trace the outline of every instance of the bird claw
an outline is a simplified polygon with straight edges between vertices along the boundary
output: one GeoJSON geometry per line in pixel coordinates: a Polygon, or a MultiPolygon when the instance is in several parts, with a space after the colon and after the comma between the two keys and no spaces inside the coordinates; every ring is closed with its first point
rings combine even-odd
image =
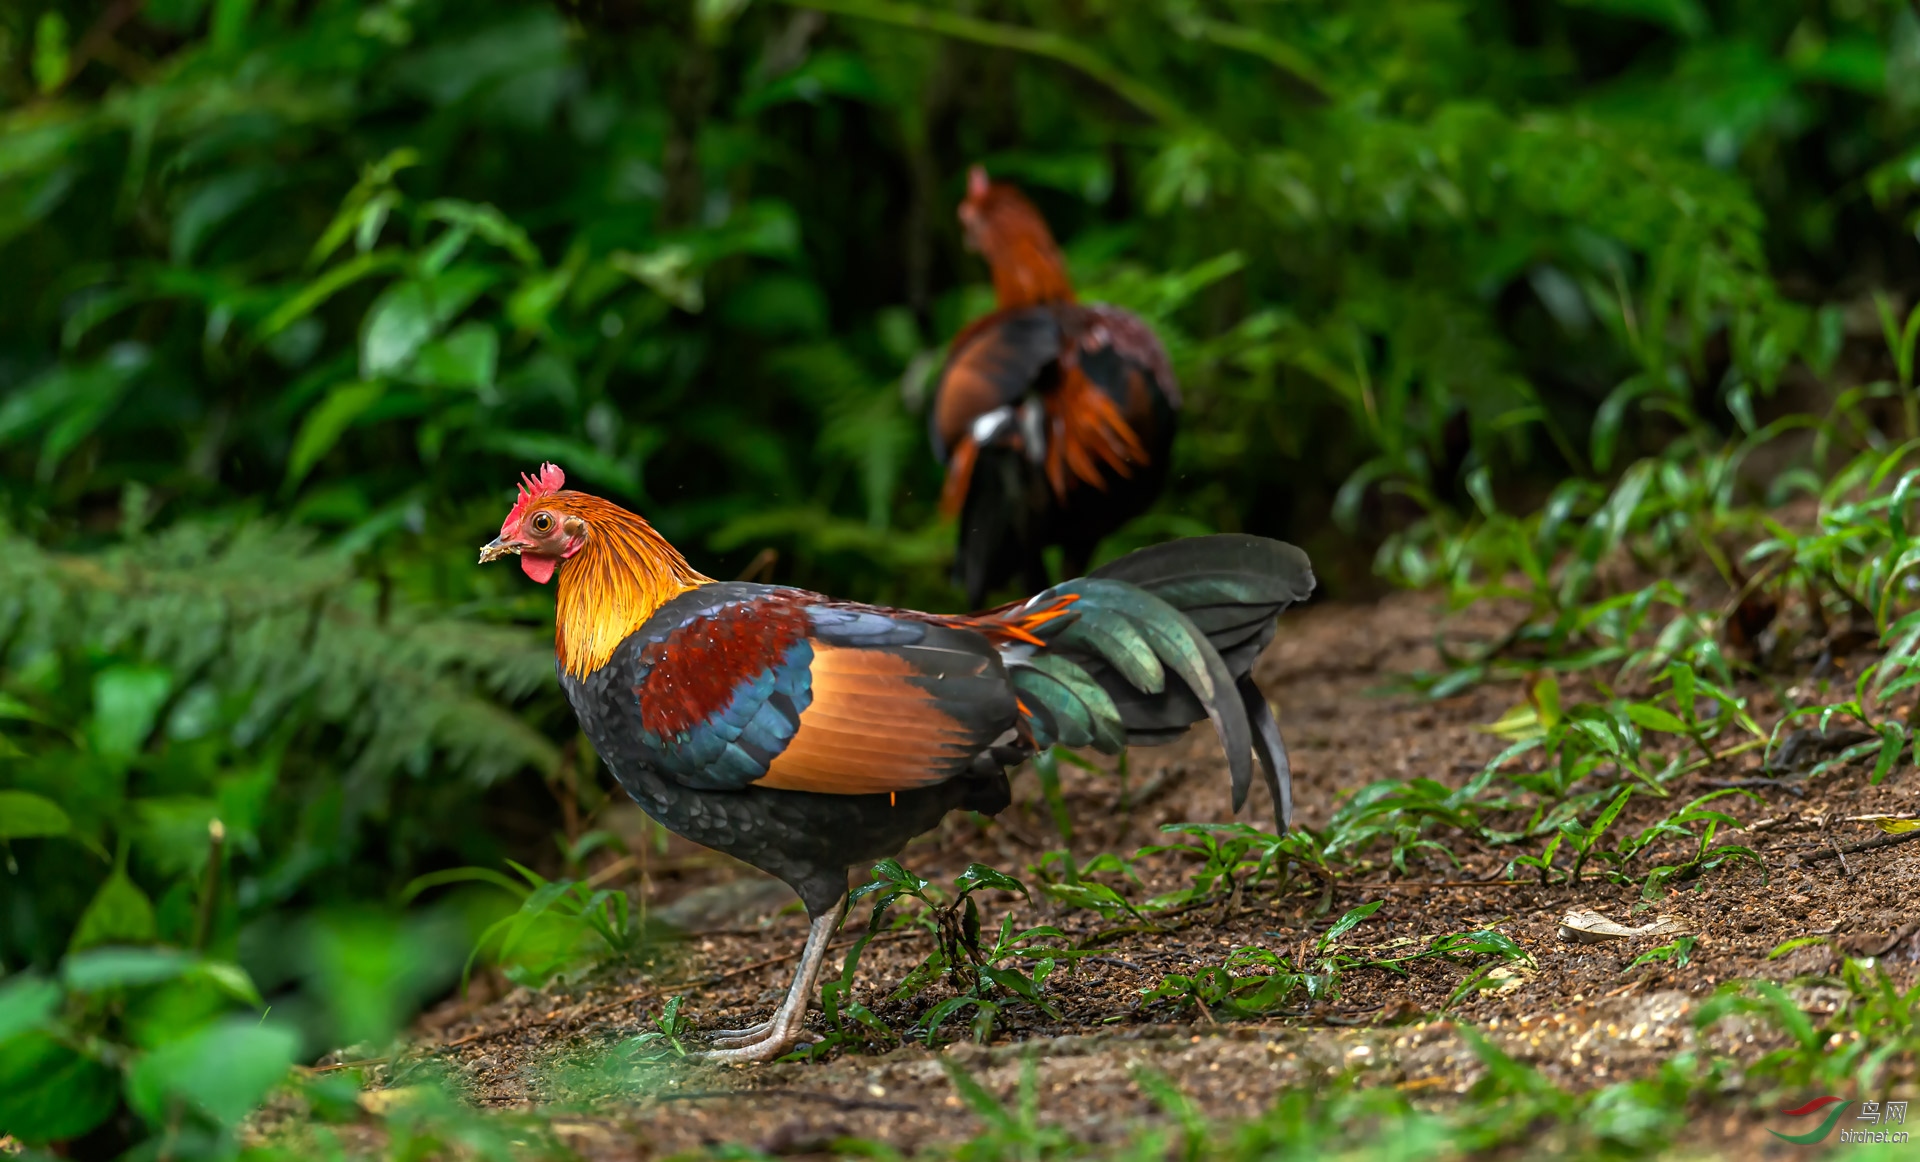
{"type": "Polygon", "coordinates": [[[741,1029],[715,1030],[709,1035],[710,1044],[717,1049],[734,1049],[754,1044],[768,1036],[773,1030],[773,1021],[769,1020],[741,1029]]]}
{"type": "Polygon", "coordinates": [[[770,1062],[786,1054],[803,1038],[805,1009],[797,1013],[790,1012],[783,1007],[768,1020],[745,1029],[716,1031],[710,1034],[710,1048],[691,1055],[704,1062],[745,1064],[770,1062]]]}
{"type": "Polygon", "coordinates": [[[772,1062],[790,1051],[800,1039],[799,1030],[781,1031],[770,1029],[756,1039],[716,1038],[713,1043],[714,1047],[689,1055],[704,1063],[721,1064],[744,1064],[772,1062]]]}

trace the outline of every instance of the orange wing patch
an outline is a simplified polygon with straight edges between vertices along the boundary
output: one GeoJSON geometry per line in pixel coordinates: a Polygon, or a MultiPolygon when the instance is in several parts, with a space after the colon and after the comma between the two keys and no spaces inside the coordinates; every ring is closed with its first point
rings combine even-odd
{"type": "Polygon", "coordinates": [[[933,428],[942,457],[949,455],[979,416],[1018,401],[1037,386],[1041,375],[1061,357],[1063,338],[1055,308],[1042,307],[997,311],[970,324],[951,342],[948,362],[942,370],[933,407],[933,428]]]}
{"type": "Polygon", "coordinates": [[[977,443],[971,435],[966,435],[954,446],[948,464],[948,474],[942,489],[939,507],[942,514],[949,517],[958,516],[964,505],[979,450],[977,443]]]}
{"type": "Polygon", "coordinates": [[[939,708],[935,694],[908,681],[923,675],[909,660],[885,651],[816,644],[811,670],[812,702],[801,715],[796,733],[755,786],[835,794],[863,794],[899,791],[940,783],[964,770],[980,746],[973,733],[939,708]]]}
{"type": "Polygon", "coordinates": [[[1096,387],[1076,364],[1064,364],[1059,389],[1045,397],[1052,433],[1046,450],[1045,471],[1055,495],[1065,501],[1069,476],[1103,490],[1108,486],[1103,464],[1121,477],[1130,477],[1135,466],[1149,462],[1143,443],[1106,393],[1096,387]]]}
{"type": "Polygon", "coordinates": [[[967,435],[968,427],[976,418],[1009,402],[1002,386],[984,372],[994,370],[980,367],[972,352],[968,351],[949,368],[940,386],[935,405],[935,422],[943,447],[950,451],[967,435]]]}

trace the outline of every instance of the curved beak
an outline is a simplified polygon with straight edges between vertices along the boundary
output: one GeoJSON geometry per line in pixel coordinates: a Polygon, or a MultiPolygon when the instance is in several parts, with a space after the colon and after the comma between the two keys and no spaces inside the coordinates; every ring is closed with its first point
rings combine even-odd
{"type": "Polygon", "coordinates": [[[527,547],[524,543],[497,537],[479,548],[479,563],[483,564],[492,562],[509,555],[518,555],[527,547]]]}

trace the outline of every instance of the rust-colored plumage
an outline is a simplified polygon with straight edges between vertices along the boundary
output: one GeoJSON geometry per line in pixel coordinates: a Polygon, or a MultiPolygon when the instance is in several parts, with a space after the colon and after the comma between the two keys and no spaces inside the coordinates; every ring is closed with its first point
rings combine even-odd
{"type": "Polygon", "coordinates": [[[970,171],[967,195],[956,212],[970,240],[990,265],[999,310],[1045,303],[1071,303],[1076,297],[1061,253],[1044,218],[1022,192],[1009,184],[991,182],[983,167],[975,166],[970,171]]]}
{"type": "Polygon", "coordinates": [[[1117,307],[1078,303],[1061,253],[1038,209],[1018,190],[974,167],[958,214],[970,243],[991,266],[998,309],[964,328],[952,343],[929,416],[934,448],[948,470],[941,500],[943,511],[961,519],[961,542],[956,572],[976,606],[992,588],[1019,574],[1030,590],[1047,583],[1039,553],[1049,543],[1065,549],[1069,575],[1084,566],[1098,540],[1149,505],[1163,481],[1179,404],[1178,387],[1163,348],[1144,322],[1117,307]]]}

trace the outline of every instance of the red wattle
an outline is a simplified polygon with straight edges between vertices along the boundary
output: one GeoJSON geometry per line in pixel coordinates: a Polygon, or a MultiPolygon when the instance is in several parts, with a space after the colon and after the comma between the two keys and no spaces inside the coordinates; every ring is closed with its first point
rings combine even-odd
{"type": "Polygon", "coordinates": [[[524,573],[537,583],[544,584],[550,581],[559,563],[553,558],[524,554],[519,557],[524,573]]]}

